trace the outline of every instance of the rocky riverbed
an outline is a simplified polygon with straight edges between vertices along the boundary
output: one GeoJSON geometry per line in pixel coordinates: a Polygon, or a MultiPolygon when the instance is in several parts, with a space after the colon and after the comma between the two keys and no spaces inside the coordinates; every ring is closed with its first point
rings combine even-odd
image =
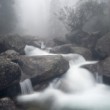
{"type": "MultiPolygon", "coordinates": [[[[19,110],[15,101],[14,100],[17,95],[21,94],[20,82],[21,82],[28,78],[31,79],[33,85],[35,90],[40,90],[45,88],[48,84],[51,81],[55,78],[62,76],[68,69],[69,68],[69,64],[67,60],[63,57],[60,55],[30,56],[26,56],[24,50],[25,46],[28,45],[32,45],[37,47],[40,48],[40,39],[31,39],[24,37],[16,35],[8,35],[4,36],[0,36],[0,99],[0,109],[3,110],[19,110]]],[[[79,33],[73,33],[69,34],[65,41],[62,40],[57,38],[51,48],[50,47],[50,52],[57,54],[61,54],[76,53],[81,55],[85,57],[86,60],[96,60],[100,62],[94,66],[85,67],[91,71],[96,72],[104,76],[104,82],[108,84],[110,84],[110,79],[109,81],[110,75],[110,67],[109,69],[110,63],[110,33],[107,34],[103,36],[102,37],[100,33],[87,34],[89,33],[81,32],[77,32],[79,33]]],[[[48,42],[47,45],[48,47],[48,42]]]]}

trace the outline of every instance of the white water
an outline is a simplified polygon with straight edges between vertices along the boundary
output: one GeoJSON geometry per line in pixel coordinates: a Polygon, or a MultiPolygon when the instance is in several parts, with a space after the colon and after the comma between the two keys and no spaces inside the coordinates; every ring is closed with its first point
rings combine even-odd
{"type": "Polygon", "coordinates": [[[22,94],[30,94],[34,92],[30,79],[28,79],[24,80],[24,81],[20,83],[21,91],[22,94]]]}
{"type": "Polygon", "coordinates": [[[96,74],[96,81],[99,83],[103,83],[103,76],[101,74],[97,73],[96,74]]]}
{"type": "Polygon", "coordinates": [[[45,51],[40,49],[33,46],[26,45],[24,50],[26,55],[29,56],[44,55],[48,55],[49,53],[45,51]]]}
{"type": "MultiPolygon", "coordinates": [[[[73,54],[66,54],[68,55],[63,55],[64,58],[69,61],[70,67],[69,69],[61,79],[56,80],[51,83],[49,87],[45,90],[40,92],[36,92],[30,95],[26,95],[20,96],[17,98],[20,103],[30,105],[31,109],[32,110],[32,108],[40,110],[110,110],[110,87],[106,86],[107,85],[97,83],[91,72],[80,66],[90,64],[93,64],[97,62],[90,61],[86,61],[81,55],[73,54]]],[[[36,50],[38,51],[34,51],[34,55],[40,53],[38,54],[42,54],[42,53],[41,49],[40,51],[36,50]]]]}

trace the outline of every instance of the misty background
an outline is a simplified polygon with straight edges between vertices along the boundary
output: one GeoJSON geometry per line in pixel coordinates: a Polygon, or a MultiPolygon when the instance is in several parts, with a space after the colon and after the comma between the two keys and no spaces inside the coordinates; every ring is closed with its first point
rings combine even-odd
{"type": "Polygon", "coordinates": [[[110,19],[109,21],[110,15],[110,9],[109,5],[110,1],[108,0],[0,0],[0,34],[13,34],[28,35],[35,36],[41,38],[47,38],[52,39],[56,37],[65,37],[67,33],[69,33],[76,30],[82,30],[86,32],[91,33],[100,31],[104,33],[108,32],[109,31],[110,25],[110,19]]]}

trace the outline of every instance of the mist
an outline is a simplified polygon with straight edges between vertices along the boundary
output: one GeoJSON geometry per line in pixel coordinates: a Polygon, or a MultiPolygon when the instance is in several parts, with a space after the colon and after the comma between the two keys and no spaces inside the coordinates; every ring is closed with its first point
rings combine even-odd
{"type": "MultiPolygon", "coordinates": [[[[80,4],[82,4],[84,2],[89,1],[87,0],[45,0],[11,0],[10,4],[9,2],[5,3],[5,1],[3,2],[2,0],[0,5],[1,11],[1,13],[7,13],[5,14],[1,14],[1,18],[5,19],[5,21],[1,20],[6,23],[3,24],[2,22],[1,26],[2,30],[1,34],[16,33],[22,35],[26,35],[35,36],[41,38],[48,38],[48,37],[52,39],[57,37],[59,38],[63,37],[72,30],[75,30],[73,24],[74,26],[74,22],[72,17],[74,13],[67,10],[73,10],[75,7],[77,11],[78,10],[80,9],[80,4]],[[10,27],[6,29],[7,26],[5,26],[5,24],[6,24],[10,27]],[[2,9],[4,8],[2,7],[8,7],[6,8],[2,9]],[[64,9],[66,7],[69,9],[64,9]],[[65,12],[65,13],[63,12],[64,10],[65,12]],[[69,28],[69,29],[67,28],[68,26],[69,28]],[[62,12],[60,11],[63,10],[62,12]],[[57,12],[57,16],[56,14],[57,12]],[[72,24],[72,28],[71,26],[72,24]]],[[[102,29],[110,27],[109,24],[110,23],[109,18],[109,6],[103,6],[105,15],[100,16],[100,14],[97,18],[97,16],[90,17],[90,19],[83,23],[83,26],[76,27],[81,28],[79,27],[83,28],[83,31],[89,32],[89,33],[97,31],[103,31],[99,29],[102,28],[102,29]]],[[[100,3],[103,2],[107,3],[110,1],[106,0],[107,1],[101,0],[94,0],[92,1],[96,1],[100,3]]],[[[82,20],[78,21],[80,23],[81,21],[82,20]]]]}
{"type": "Polygon", "coordinates": [[[75,4],[75,0],[74,2],[71,0],[69,2],[66,0],[35,0],[18,0],[14,3],[16,3],[16,7],[15,7],[18,18],[19,23],[18,21],[19,30],[18,32],[24,35],[28,35],[39,36],[41,38],[49,37],[51,38],[64,36],[66,30],[62,22],[58,20],[58,18],[54,15],[56,11],[59,11],[61,7],[65,6],[66,5],[72,5],[72,1],[74,5],[75,4]]]}
{"type": "Polygon", "coordinates": [[[49,17],[49,6],[50,0],[43,1],[43,0],[18,0],[17,2],[18,6],[17,10],[19,15],[19,25],[22,33],[25,34],[33,35],[38,36],[36,35],[45,36],[48,28],[47,26],[49,17]]]}

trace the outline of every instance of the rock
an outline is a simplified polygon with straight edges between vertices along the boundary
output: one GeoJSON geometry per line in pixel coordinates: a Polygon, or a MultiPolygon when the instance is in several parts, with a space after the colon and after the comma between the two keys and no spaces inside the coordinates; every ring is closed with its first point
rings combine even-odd
{"type": "Polygon", "coordinates": [[[24,54],[24,48],[26,44],[26,43],[24,38],[17,35],[8,35],[0,37],[1,38],[0,41],[0,52],[5,52],[3,51],[10,50],[11,49],[12,51],[12,49],[16,51],[21,54],[24,54]]]}
{"type": "Polygon", "coordinates": [[[69,64],[65,59],[64,60],[62,56],[56,55],[47,55],[43,56],[31,56],[33,57],[22,56],[20,59],[21,63],[20,66],[22,69],[22,70],[24,73],[22,77],[22,79],[30,78],[34,78],[37,83],[39,83],[47,80],[51,80],[53,78],[60,76],[65,73],[68,69],[69,68],[69,64]]]}
{"type": "Polygon", "coordinates": [[[97,66],[98,73],[102,75],[101,76],[103,77],[103,83],[109,85],[110,85],[110,57],[107,57],[107,58],[99,62],[97,66]]]}
{"type": "Polygon", "coordinates": [[[55,53],[66,54],[70,53],[74,53],[79,54],[83,56],[87,59],[92,59],[92,54],[90,50],[86,48],[82,47],[78,47],[74,45],[70,44],[64,44],[66,45],[57,46],[51,49],[50,52],[55,53]]]}
{"type": "Polygon", "coordinates": [[[15,105],[13,101],[11,99],[7,98],[2,98],[4,99],[0,99],[0,110],[18,110],[15,105]]]}
{"type": "Polygon", "coordinates": [[[67,40],[71,42],[72,43],[79,44],[80,45],[83,41],[84,43],[87,38],[88,34],[88,33],[82,31],[76,30],[77,31],[72,31],[72,32],[66,35],[67,40]]]}
{"type": "Polygon", "coordinates": [[[27,36],[13,35],[6,35],[4,36],[0,36],[0,53],[1,53],[8,50],[13,50],[19,53],[20,54],[24,54],[24,49],[26,45],[30,45],[35,46],[40,48],[41,46],[41,41],[37,39],[32,37],[33,36],[27,36]]]}
{"type": "Polygon", "coordinates": [[[82,47],[72,47],[71,49],[71,53],[76,53],[82,55],[85,59],[89,60],[92,59],[92,54],[90,50],[86,48],[82,47]]]}
{"type": "Polygon", "coordinates": [[[95,48],[97,53],[103,58],[104,58],[110,55],[110,33],[107,34],[98,40],[97,45],[96,43],[96,48],[95,48]]]}
{"type": "MultiPolygon", "coordinates": [[[[22,73],[21,81],[23,81],[23,80],[28,78],[32,78],[32,83],[35,85],[33,86],[37,85],[36,88],[38,90],[44,88],[43,86],[47,85],[48,81],[49,79],[49,81],[53,79],[54,78],[58,77],[65,73],[68,69],[69,67],[69,63],[65,59],[64,60],[62,56],[58,55],[51,55],[35,56],[30,57],[28,56],[12,55],[11,56],[9,55],[7,56],[6,54],[5,58],[8,58],[15,63],[19,64],[19,65],[21,68],[23,72],[22,73]],[[44,84],[41,84],[42,83],[44,84]]],[[[13,89],[14,89],[15,93],[11,94],[7,95],[9,96],[16,96],[17,93],[18,94],[20,93],[15,90],[19,91],[19,87],[17,84],[17,89],[14,87],[16,86],[10,87],[11,88],[5,91],[9,91],[13,89]],[[14,94],[15,94],[15,95],[12,95],[14,94]]]]}
{"type": "Polygon", "coordinates": [[[21,94],[21,88],[19,83],[17,82],[15,82],[15,83],[4,89],[0,91],[0,98],[8,97],[13,98],[14,98],[19,95],[21,94]]]}
{"type": "Polygon", "coordinates": [[[12,62],[7,58],[5,58],[1,56],[0,59],[0,91],[7,88],[8,87],[9,87],[15,83],[20,81],[21,71],[18,65],[12,62]]]}
{"type": "Polygon", "coordinates": [[[54,47],[50,50],[51,53],[55,53],[64,54],[71,53],[71,47],[73,47],[73,45],[71,44],[64,44],[66,45],[62,45],[54,47]]]}
{"type": "Polygon", "coordinates": [[[8,50],[0,54],[2,56],[12,56],[19,55],[19,53],[14,50],[8,50]]]}
{"type": "Polygon", "coordinates": [[[56,46],[61,45],[63,45],[69,43],[66,38],[65,40],[65,38],[66,37],[57,37],[53,39],[54,42],[56,46]]]}
{"type": "Polygon", "coordinates": [[[98,39],[102,37],[100,32],[88,34],[88,33],[81,31],[77,31],[70,33],[66,36],[67,40],[68,40],[72,43],[74,43],[78,46],[83,47],[90,49],[90,50],[95,56],[96,52],[94,50],[95,47],[98,40],[98,39]]]}
{"type": "Polygon", "coordinates": [[[104,60],[99,62],[101,63],[98,64],[98,73],[99,73],[106,76],[110,77],[110,57],[108,57],[104,60]]]}
{"type": "Polygon", "coordinates": [[[21,68],[23,72],[22,73],[21,81],[25,80],[23,79],[31,78],[35,78],[35,80],[37,79],[38,84],[41,80],[41,82],[44,81],[45,83],[45,80],[49,80],[56,77],[60,76],[65,73],[68,69],[69,68],[69,64],[68,61],[65,60],[62,56],[58,55],[46,55],[38,56],[34,56],[28,57],[30,56],[13,55],[9,56],[11,55],[5,55],[5,58],[9,58],[12,62],[19,64],[19,65],[21,68]]]}

